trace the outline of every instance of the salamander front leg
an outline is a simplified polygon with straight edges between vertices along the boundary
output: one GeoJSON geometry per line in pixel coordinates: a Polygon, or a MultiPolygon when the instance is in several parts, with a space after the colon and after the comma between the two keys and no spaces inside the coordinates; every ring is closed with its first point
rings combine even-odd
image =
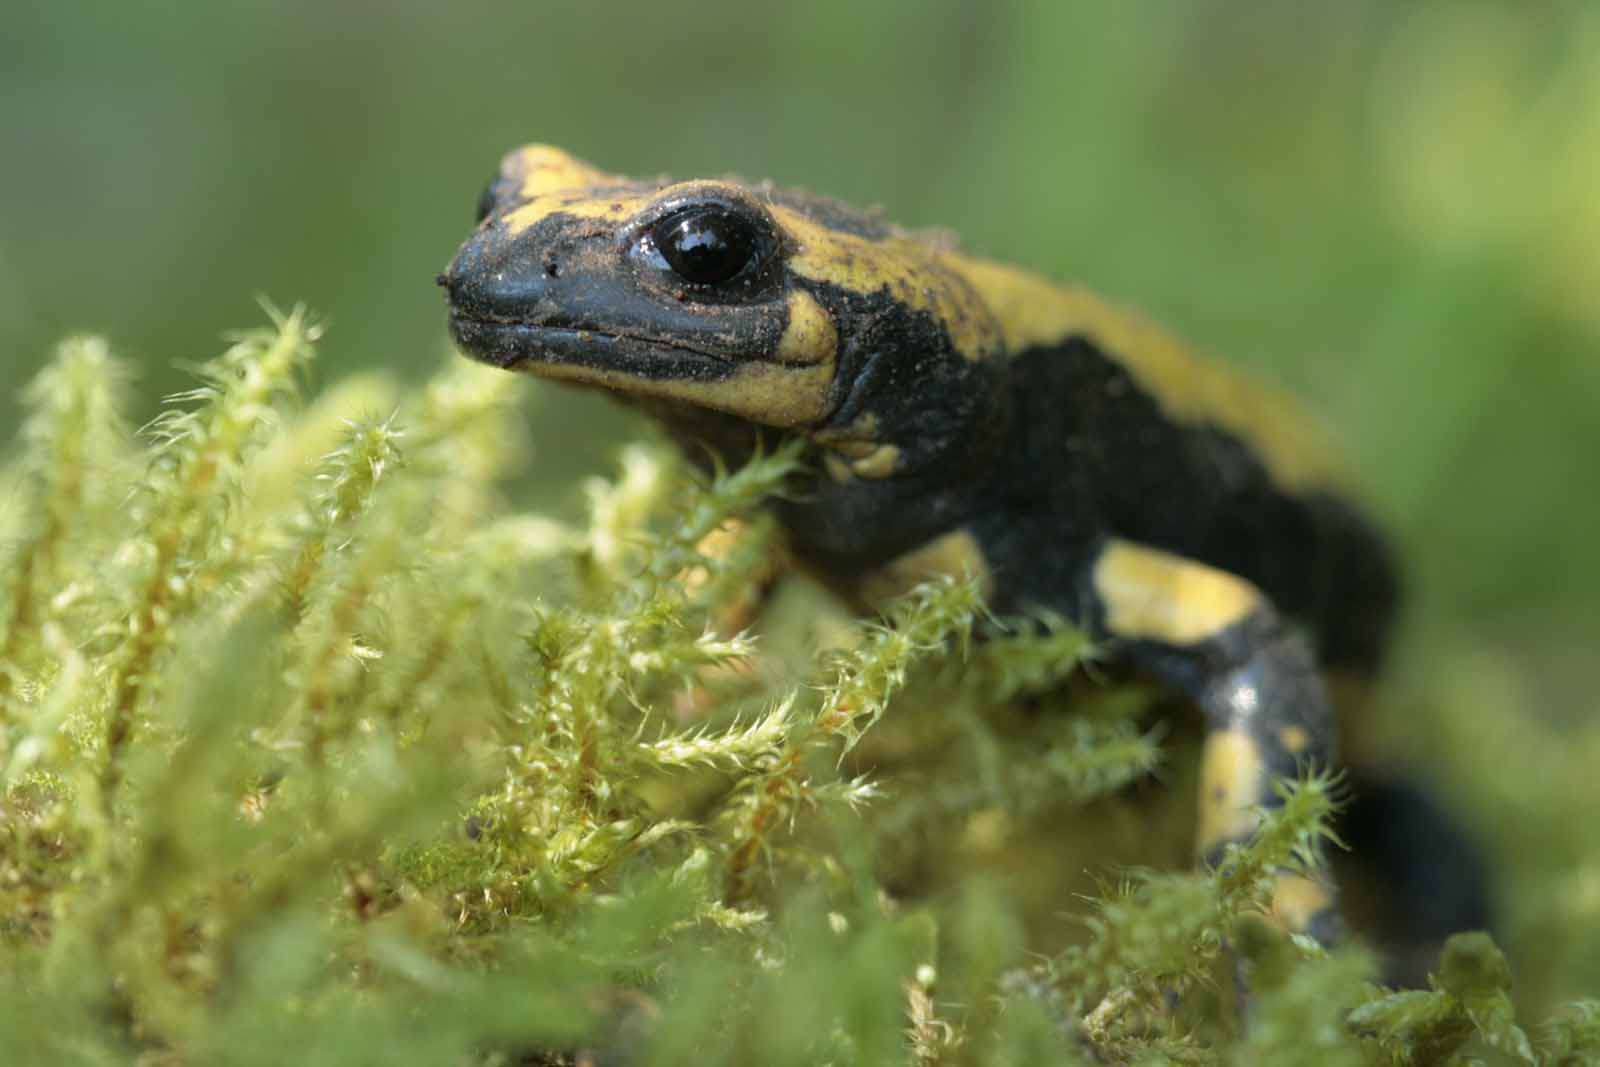
{"type": "MultiPolygon", "coordinates": [[[[1092,567],[1092,585],[1102,628],[1122,655],[1193,697],[1205,714],[1207,731],[1203,754],[1197,852],[1201,862],[1216,863],[1229,843],[1246,840],[1258,827],[1260,810],[1281,804],[1274,783],[1296,777],[1304,767],[1331,767],[1334,757],[1332,710],[1308,642],[1289,629],[1254,585],[1232,574],[1155,549],[1113,539],[1104,546],[1092,567]]],[[[1337,935],[1339,924],[1331,881],[1284,873],[1273,890],[1272,916],[1289,931],[1309,934],[1326,944],[1337,935]]]]}

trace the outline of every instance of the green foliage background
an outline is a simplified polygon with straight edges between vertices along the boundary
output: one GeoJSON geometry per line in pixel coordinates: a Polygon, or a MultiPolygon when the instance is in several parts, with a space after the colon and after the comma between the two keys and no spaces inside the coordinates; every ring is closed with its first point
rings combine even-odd
{"type": "MultiPolygon", "coordinates": [[[[103,331],[137,372],[125,414],[138,425],[215,350],[218,332],[255,319],[251,293],[307,302],[329,321],[309,391],[376,369],[415,383],[435,373],[445,349],[432,279],[466,229],[477,192],[506,146],[544,139],[620,172],[745,173],[883,206],[900,223],[953,228],[969,248],[1082,280],[1150,312],[1205,348],[1289,383],[1327,417],[1408,556],[1413,611],[1384,696],[1360,743],[1426,772],[1490,846],[1518,999],[1539,1019],[1557,1003],[1600,991],[1600,841],[1592,653],[1600,639],[1600,505],[1592,469],[1600,448],[1600,11],[1593,4],[1196,2],[807,4],[53,3],[23,0],[8,7],[0,72],[0,356],[13,389],[0,399],[0,429],[20,422],[22,390],[69,331],[103,331]]],[[[620,443],[644,431],[599,399],[535,391],[524,426],[474,478],[503,481],[515,505],[573,519],[584,513],[579,477],[613,470],[620,443]]],[[[9,562],[39,529],[34,482],[11,466],[0,528],[9,562]]],[[[301,424],[296,468],[260,513],[288,516],[311,494],[315,437],[301,424]]],[[[304,994],[297,933],[275,925],[259,950],[288,969],[259,976],[304,994]]],[[[327,410],[354,417],[393,410],[398,393],[367,380],[327,410]]],[[[415,983],[464,981],[397,947],[393,965],[415,983]]],[[[109,543],[120,513],[103,499],[87,543],[109,543]]],[[[382,820],[340,831],[371,852],[382,820]]],[[[332,628],[325,665],[338,677],[350,666],[332,628]]],[[[965,916],[1008,915],[985,896],[965,916]]]]}

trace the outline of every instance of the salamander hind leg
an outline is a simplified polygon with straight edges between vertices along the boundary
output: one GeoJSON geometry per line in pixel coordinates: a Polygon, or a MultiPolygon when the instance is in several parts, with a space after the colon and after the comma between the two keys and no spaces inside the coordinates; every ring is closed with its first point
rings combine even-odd
{"type": "MultiPolygon", "coordinates": [[[[1099,626],[1120,656],[1194,698],[1205,715],[1206,734],[1202,760],[1197,853],[1202,863],[1216,863],[1230,843],[1247,840],[1258,826],[1261,811],[1282,803],[1275,784],[1298,776],[1306,768],[1329,768],[1335,759],[1332,710],[1310,645],[1287,625],[1256,587],[1239,577],[1195,561],[1126,541],[1110,540],[1095,558],[1090,575],[1099,626]]],[[[1273,890],[1272,914],[1286,928],[1330,943],[1340,929],[1332,882],[1321,871],[1314,877],[1284,873],[1273,890]]]]}

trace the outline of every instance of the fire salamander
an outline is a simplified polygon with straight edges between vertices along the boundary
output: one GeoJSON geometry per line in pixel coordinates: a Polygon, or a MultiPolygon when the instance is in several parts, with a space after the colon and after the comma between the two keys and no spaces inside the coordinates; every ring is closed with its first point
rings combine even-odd
{"type": "MultiPolygon", "coordinates": [[[[1117,658],[1193,698],[1206,721],[1197,851],[1205,863],[1254,830],[1261,810],[1279,802],[1274,783],[1335,762],[1333,713],[1320,670],[1375,668],[1397,604],[1397,579],[1383,540],[1345,496],[1326,452],[1285,400],[1197,358],[1173,337],[1085,291],[956,251],[945,241],[900,230],[872,214],[811,194],[730,180],[634,180],[602,172],[546,145],[511,151],[478,204],[478,224],[438,282],[448,291],[450,333],[473,359],[610,391],[652,413],[681,441],[708,444],[731,458],[797,434],[809,443],[814,483],[774,505],[797,558],[865,606],[936,573],[977,573],[995,613],[1050,609],[1088,630],[1117,658]]],[[[1330,877],[1281,877],[1273,912],[1285,927],[1329,941],[1338,927],[1330,877]]]]}

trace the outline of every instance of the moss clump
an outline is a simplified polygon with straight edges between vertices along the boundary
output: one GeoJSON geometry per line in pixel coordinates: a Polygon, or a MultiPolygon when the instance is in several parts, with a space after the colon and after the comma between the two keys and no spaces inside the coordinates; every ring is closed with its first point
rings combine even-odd
{"type": "Polygon", "coordinates": [[[925,584],[875,622],[853,621],[803,598],[760,644],[737,628],[775,540],[758,506],[796,470],[787,451],[707,479],[657,449],[629,448],[616,481],[589,485],[586,524],[509,511],[496,488],[520,447],[519,379],[456,362],[419,390],[357,379],[302,410],[296,384],[317,332],[298,310],[239,338],[140,436],[120,421],[122,370],[98,340],[69,341],[26,394],[30,412],[13,465],[0,573],[0,1046],[6,1063],[542,1063],[576,1048],[625,1049],[656,1063],[1434,1062],[1474,1055],[1575,1064],[1600,1052],[1595,1005],[1576,1004],[1531,1038],[1516,1023],[1503,959],[1485,938],[1454,942],[1431,992],[1385,994],[1366,954],[1285,941],[1257,919],[1273,871],[1310,863],[1332,810],[1328,780],[1307,779],[1218,872],[1132,875],[1081,904],[1080,936],[1052,956],[1031,955],[1025,915],[993,879],[910,876],[899,859],[940,845],[1008,855],[1007,827],[1089,811],[1157,765],[1163,749],[1139,721],[1139,694],[1101,693],[1050,716],[1016,711],[1018,697],[1052,692],[1088,651],[1080,636],[1048,619],[1000,629],[966,583],[925,584]],[[1232,958],[1255,975],[1248,1026],[1225,991],[1232,958]]]}

